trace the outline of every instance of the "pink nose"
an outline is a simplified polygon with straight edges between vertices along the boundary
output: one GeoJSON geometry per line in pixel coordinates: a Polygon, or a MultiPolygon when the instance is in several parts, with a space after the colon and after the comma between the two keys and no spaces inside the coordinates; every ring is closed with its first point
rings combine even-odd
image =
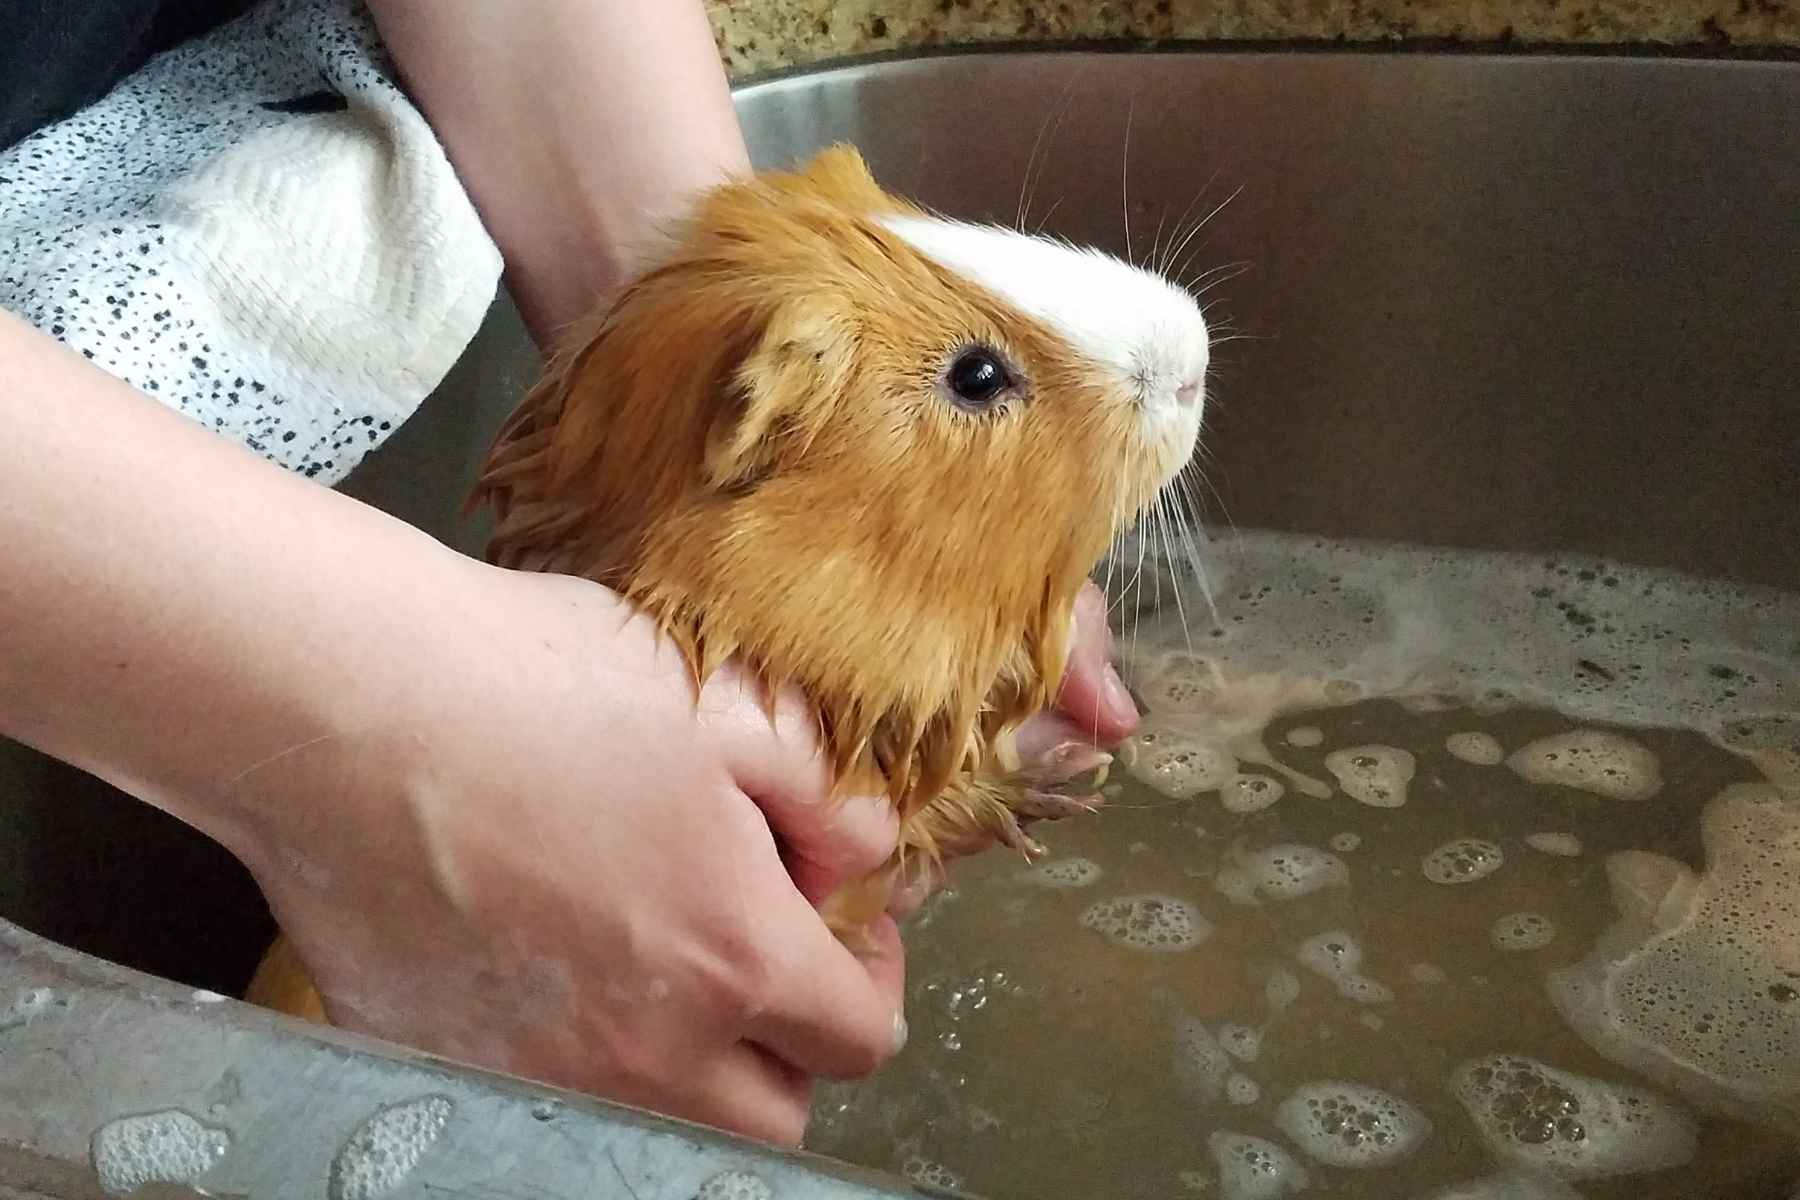
{"type": "Polygon", "coordinates": [[[1189,381],[1178,387],[1175,393],[1177,403],[1182,407],[1191,407],[1197,402],[1200,392],[1200,385],[1198,381],[1189,381]]]}

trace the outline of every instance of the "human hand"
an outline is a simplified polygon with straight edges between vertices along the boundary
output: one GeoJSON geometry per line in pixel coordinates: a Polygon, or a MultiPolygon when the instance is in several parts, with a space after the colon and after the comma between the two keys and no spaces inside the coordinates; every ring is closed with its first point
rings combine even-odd
{"type": "Polygon", "coordinates": [[[903,964],[896,928],[886,919],[874,931],[878,952],[861,962],[831,936],[809,902],[888,859],[897,827],[887,803],[853,797],[828,807],[829,768],[815,741],[816,722],[794,694],[779,696],[772,730],[757,686],[731,667],[709,680],[696,707],[682,656],[612,592],[577,578],[503,571],[458,558],[449,579],[420,582],[438,616],[390,649],[360,688],[358,733],[298,748],[234,782],[254,820],[245,857],[317,985],[333,1023],[443,1055],[790,1145],[804,1133],[813,1076],[861,1077],[898,1050],[903,964]]]}

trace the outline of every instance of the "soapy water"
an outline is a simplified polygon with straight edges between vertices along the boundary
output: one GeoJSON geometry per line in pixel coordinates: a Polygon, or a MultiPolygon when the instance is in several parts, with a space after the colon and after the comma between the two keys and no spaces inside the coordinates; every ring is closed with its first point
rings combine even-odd
{"type": "Polygon", "coordinates": [[[327,1200],[376,1200],[402,1186],[443,1132],[453,1112],[453,1102],[447,1097],[432,1095],[388,1105],[361,1123],[331,1162],[327,1183],[327,1200]]]}
{"type": "Polygon", "coordinates": [[[227,1155],[233,1142],[228,1131],[205,1123],[185,1112],[171,1109],[119,1117],[98,1128],[91,1141],[92,1162],[102,1189],[112,1196],[127,1196],[152,1185],[194,1185],[227,1155]]]}
{"type": "Polygon", "coordinates": [[[928,1161],[971,1193],[998,1198],[1326,1196],[1391,1200],[1687,1200],[1692,1197],[1792,1200],[1800,1190],[1800,597],[1611,566],[1244,537],[1212,580],[1220,614],[1184,628],[1169,605],[1121,631],[1126,676],[1146,712],[1140,735],[1121,749],[1100,814],[1037,828],[1051,856],[1036,868],[1000,852],[965,862],[908,927],[910,1047],[874,1080],[821,1088],[808,1148],[891,1171],[928,1161]]]}

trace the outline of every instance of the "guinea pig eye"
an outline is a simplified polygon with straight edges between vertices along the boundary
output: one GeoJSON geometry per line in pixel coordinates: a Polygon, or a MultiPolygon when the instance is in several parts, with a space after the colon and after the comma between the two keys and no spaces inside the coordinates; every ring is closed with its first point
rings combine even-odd
{"type": "Polygon", "coordinates": [[[972,411],[985,411],[1012,382],[1007,370],[995,353],[984,348],[975,347],[961,351],[951,364],[947,374],[947,383],[959,406],[972,411]]]}

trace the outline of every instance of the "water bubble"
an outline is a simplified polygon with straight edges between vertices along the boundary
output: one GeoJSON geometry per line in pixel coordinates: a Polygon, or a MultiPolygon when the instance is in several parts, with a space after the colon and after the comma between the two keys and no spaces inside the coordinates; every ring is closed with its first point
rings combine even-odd
{"type": "Polygon", "coordinates": [[[1439,846],[1422,859],[1421,868],[1426,879],[1436,884],[1453,885],[1472,883],[1487,877],[1504,865],[1504,855],[1498,844],[1479,838],[1459,838],[1439,846]]]}
{"type": "Polygon", "coordinates": [[[773,1193],[769,1185],[760,1177],[750,1172],[739,1170],[729,1170],[714,1175],[707,1179],[694,1194],[693,1200],[771,1200],[773,1193]]]}
{"type": "Polygon", "coordinates": [[[1578,789],[1604,798],[1623,801],[1641,801],[1651,798],[1661,789],[1662,781],[1657,756],[1642,745],[1621,735],[1587,728],[1540,739],[1520,748],[1507,761],[1508,766],[1523,779],[1536,784],[1554,784],[1578,789]]]}
{"type": "Polygon", "coordinates": [[[1218,1040],[1222,1049],[1233,1058],[1245,1062],[1252,1062],[1259,1056],[1262,1043],[1262,1032],[1255,1027],[1239,1023],[1226,1023],[1219,1027],[1218,1040]]]}
{"type": "Polygon", "coordinates": [[[1307,748],[1316,747],[1322,744],[1324,737],[1322,730],[1311,726],[1298,726],[1289,730],[1285,735],[1285,739],[1290,745],[1300,748],[1307,748]]]}
{"type": "Polygon", "coordinates": [[[948,1191],[960,1190],[962,1183],[961,1178],[943,1164],[912,1154],[902,1164],[902,1174],[909,1180],[918,1185],[948,1191]]]}
{"type": "Polygon", "coordinates": [[[1214,882],[1215,889],[1237,904],[1255,904],[1264,899],[1279,901],[1297,899],[1327,888],[1348,886],[1350,873],[1342,860],[1327,852],[1305,845],[1283,843],[1257,851],[1239,854],[1232,866],[1220,871],[1214,882]]]}
{"type": "Polygon", "coordinates": [[[1299,963],[1317,974],[1334,981],[1357,972],[1363,962],[1363,951],[1359,941],[1345,930],[1333,929],[1310,937],[1301,943],[1295,955],[1299,963]]]}
{"type": "Polygon", "coordinates": [[[1090,886],[1101,878],[1103,871],[1097,864],[1079,855],[1041,863],[1026,870],[1022,875],[1026,880],[1041,886],[1058,889],[1072,889],[1090,886]]]}
{"type": "Polygon", "coordinates": [[[1241,773],[1234,776],[1220,788],[1221,803],[1226,810],[1234,813],[1245,814],[1261,811],[1275,804],[1285,793],[1285,785],[1275,778],[1263,774],[1241,773]]]}
{"type": "Polygon", "coordinates": [[[1390,1166],[1413,1153],[1429,1137],[1433,1127],[1423,1112],[1402,1098],[1368,1085],[1332,1080],[1302,1084],[1277,1109],[1275,1123],[1305,1154],[1324,1164],[1350,1170],[1390,1166]]]}
{"type": "Polygon", "coordinates": [[[1219,1129],[1209,1135],[1207,1145],[1217,1167],[1218,1193],[1222,1200],[1280,1200],[1309,1186],[1308,1173],[1285,1148],[1267,1139],[1219,1129]]]}
{"type": "Polygon", "coordinates": [[[1177,898],[1158,895],[1134,895],[1098,902],[1082,913],[1078,920],[1081,927],[1097,932],[1116,944],[1145,951],[1168,952],[1187,950],[1207,939],[1213,931],[1212,925],[1192,904],[1177,898]]]}
{"type": "Polygon", "coordinates": [[[1475,765],[1490,766],[1500,764],[1504,759],[1504,752],[1499,742],[1490,735],[1480,732],[1460,732],[1449,735],[1445,742],[1446,751],[1459,760],[1475,765]]]}
{"type": "Polygon", "coordinates": [[[384,1106],[357,1128],[331,1163],[327,1185],[328,1200],[373,1200],[388,1193],[404,1182],[445,1129],[455,1106],[447,1097],[432,1095],[384,1106]]]}
{"type": "Polygon", "coordinates": [[[1351,831],[1344,831],[1333,835],[1328,844],[1332,850],[1339,853],[1348,853],[1353,852],[1360,848],[1362,841],[1361,835],[1351,831]]]}
{"type": "Polygon", "coordinates": [[[1504,915],[1494,922],[1490,931],[1490,942],[1497,949],[1508,952],[1529,952],[1551,944],[1556,936],[1555,925],[1547,918],[1535,912],[1517,912],[1504,915]]]}
{"type": "Polygon", "coordinates": [[[1559,857],[1575,857],[1582,853],[1582,845],[1578,837],[1572,833],[1544,831],[1531,834],[1524,839],[1526,846],[1543,853],[1559,857]]]}
{"type": "Polygon", "coordinates": [[[1172,1066],[1176,1080],[1191,1097],[1203,1103],[1209,1103],[1217,1099],[1229,1068],[1229,1059],[1203,1021],[1192,1016],[1182,1015],[1174,1022],[1174,1050],[1172,1066]]]}
{"type": "Polygon", "coordinates": [[[1349,973],[1338,978],[1336,985],[1339,994],[1348,999],[1361,1004],[1381,1004],[1390,1002],[1393,998],[1393,993],[1387,986],[1372,978],[1359,973],[1349,973]]]}
{"type": "Polygon", "coordinates": [[[1407,750],[1378,745],[1365,745],[1334,751],[1325,757],[1325,766],[1331,772],[1346,795],[1365,805],[1380,808],[1402,807],[1407,801],[1410,783],[1415,773],[1415,757],[1407,750]]]}
{"type": "Polygon", "coordinates": [[[1234,1072],[1226,1080],[1224,1091],[1225,1098],[1230,1104],[1241,1107],[1254,1104],[1260,1099],[1261,1093],[1259,1085],[1247,1076],[1234,1072]]]}
{"type": "Polygon", "coordinates": [[[1264,989],[1265,1000],[1271,1012],[1278,1013],[1288,1008],[1298,999],[1300,992],[1300,980],[1291,970],[1281,966],[1276,966],[1270,970],[1265,982],[1264,989]]]}
{"type": "Polygon", "coordinates": [[[1446,982],[1448,978],[1447,974],[1439,967],[1434,964],[1423,962],[1412,964],[1409,970],[1409,977],[1416,983],[1427,986],[1434,986],[1446,982]]]}
{"type": "Polygon", "coordinates": [[[1698,1146],[1698,1128],[1686,1114],[1647,1090],[1563,1071],[1526,1056],[1498,1054],[1463,1062],[1452,1074],[1452,1090],[1471,1118],[1492,1155],[1508,1166],[1568,1179],[1588,1179],[1672,1169],[1690,1162],[1698,1146]]]}
{"type": "Polygon", "coordinates": [[[185,1112],[172,1109],[118,1118],[105,1124],[95,1133],[91,1145],[92,1160],[102,1188],[111,1195],[125,1196],[149,1184],[193,1185],[227,1154],[232,1144],[229,1132],[203,1123],[185,1112]]]}

